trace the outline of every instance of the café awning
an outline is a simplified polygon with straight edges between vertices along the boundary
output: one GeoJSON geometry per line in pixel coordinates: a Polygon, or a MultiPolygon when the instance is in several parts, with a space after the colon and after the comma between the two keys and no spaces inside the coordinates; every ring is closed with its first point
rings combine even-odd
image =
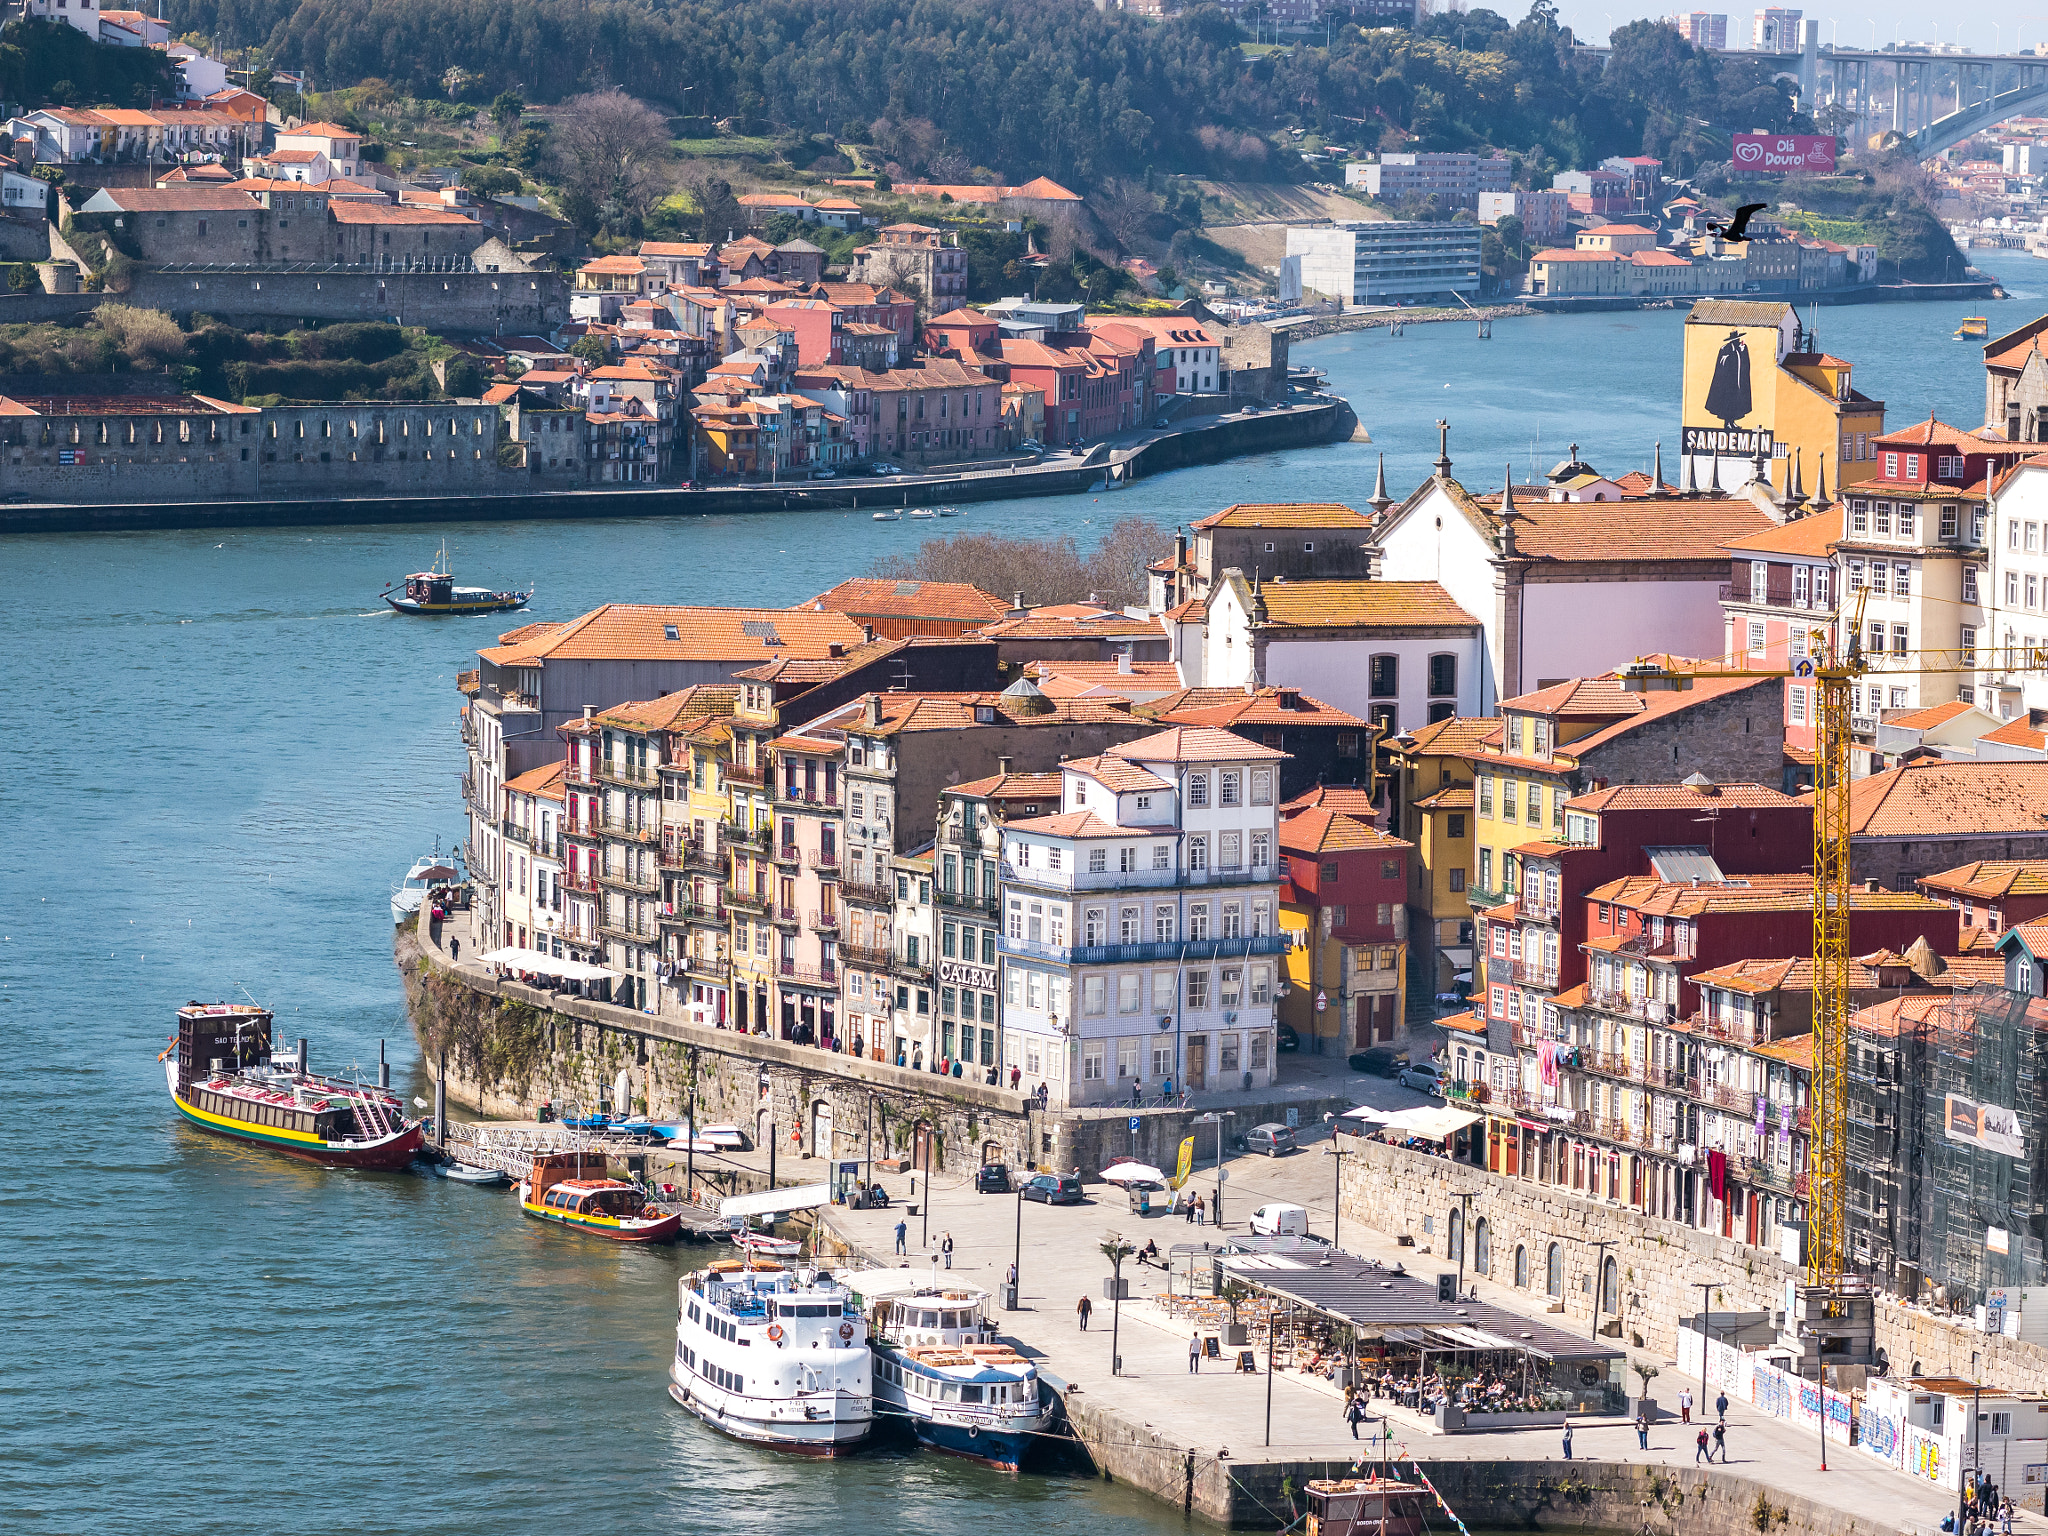
{"type": "Polygon", "coordinates": [[[479,957],[482,963],[500,965],[516,970],[575,981],[583,981],[621,978],[624,973],[585,962],[556,957],[529,949],[507,946],[479,957]]]}
{"type": "Polygon", "coordinates": [[[1425,1106],[1385,1116],[1381,1123],[1385,1130],[1437,1141],[1443,1141],[1483,1119],[1483,1115],[1446,1106],[1425,1106]]]}

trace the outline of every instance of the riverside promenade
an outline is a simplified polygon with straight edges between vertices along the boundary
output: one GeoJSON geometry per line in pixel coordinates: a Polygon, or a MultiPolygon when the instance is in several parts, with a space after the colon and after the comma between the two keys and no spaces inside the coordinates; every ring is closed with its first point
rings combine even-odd
{"type": "MultiPolygon", "coordinates": [[[[1173,1214],[1137,1215],[1117,1187],[1089,1182],[1083,1206],[1021,1205],[1014,1196],[975,1194],[969,1180],[942,1175],[919,1194],[918,1211],[829,1209],[827,1228],[870,1263],[929,1271],[945,1234],[954,1240],[952,1275],[996,1297],[1014,1257],[1020,1268],[1020,1311],[993,1311],[1003,1333],[1062,1391],[1075,1432],[1103,1472],[1219,1522],[1276,1530],[1287,1522],[1287,1488],[1381,1457],[1381,1424],[1368,1421],[1353,1440],[1337,1387],[1294,1370],[1248,1376],[1206,1359],[1199,1377],[1188,1372],[1189,1329],[1158,1303],[1170,1287],[1166,1272],[1124,1261],[1131,1299],[1121,1307],[1121,1374],[1111,1376],[1112,1305],[1103,1298],[1110,1266],[1096,1246],[1114,1231],[1138,1246],[1198,1242],[1216,1235],[1173,1214]],[[1077,1324],[1076,1303],[1085,1294],[1095,1303],[1088,1330],[1077,1324]],[[907,1256],[894,1255],[894,1228],[907,1224],[907,1256]]],[[[1851,1447],[1830,1442],[1823,1474],[1817,1438],[1730,1402],[1726,1466],[1696,1464],[1695,1429],[1677,1422],[1678,1389],[1702,1390],[1670,1360],[1629,1352],[1660,1369],[1650,1392],[1661,1408],[1644,1451],[1633,1428],[1634,1374],[1628,1415],[1574,1418],[1572,1464],[1555,1428],[1446,1435],[1415,1414],[1377,1402],[1395,1450],[1412,1451],[1469,1524],[1690,1533],[1752,1525],[1760,1494],[1788,1532],[1935,1534],[1955,1495],[1880,1465],[1851,1447]]],[[[1242,1236],[1251,1211],[1274,1200],[1305,1206],[1313,1233],[1330,1235],[1334,1189],[1327,1130],[1304,1128],[1302,1149],[1286,1157],[1242,1156],[1226,1160],[1225,1230],[1242,1236]]],[[[1447,1264],[1346,1219],[1339,1234],[1343,1250],[1430,1278],[1447,1264]]],[[[1557,1326],[1540,1296],[1467,1273],[1482,1302],[1557,1326]]],[[[1199,1166],[1191,1184],[1211,1200],[1216,1187],[1213,1169],[1199,1166]]],[[[2048,1519],[2022,1513],[2015,1531],[2048,1533],[2048,1519]]],[[[1712,1391],[1694,1411],[1695,1422],[1713,1423],[1712,1391]]],[[[905,1177],[882,1180],[899,1202],[908,1197],[905,1177]]],[[[1184,1292],[1185,1260],[1173,1281],[1184,1292]]]]}

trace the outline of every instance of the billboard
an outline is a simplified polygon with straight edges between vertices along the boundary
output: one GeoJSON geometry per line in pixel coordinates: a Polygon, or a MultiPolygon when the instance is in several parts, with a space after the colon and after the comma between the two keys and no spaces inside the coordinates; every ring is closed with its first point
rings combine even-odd
{"type": "Polygon", "coordinates": [[[1945,1095],[1945,1125],[1947,1138],[2015,1158],[2025,1156],[2024,1137],[2014,1110],[2000,1106],[1978,1103],[1953,1094],[1945,1095]]]}
{"type": "Polygon", "coordinates": [[[1778,175],[1799,174],[1831,174],[1835,171],[1837,141],[1833,135],[1777,134],[1753,132],[1733,135],[1733,162],[1736,170],[1778,175]]]}

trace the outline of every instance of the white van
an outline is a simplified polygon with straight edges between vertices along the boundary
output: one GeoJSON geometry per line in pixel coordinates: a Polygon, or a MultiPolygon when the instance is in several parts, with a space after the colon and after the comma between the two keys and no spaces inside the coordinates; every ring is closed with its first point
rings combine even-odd
{"type": "Polygon", "coordinates": [[[1251,1232],[1256,1235],[1289,1236],[1308,1236],[1308,1214],[1304,1207],[1291,1204],[1268,1204],[1257,1209],[1252,1215],[1249,1222],[1251,1232]]]}

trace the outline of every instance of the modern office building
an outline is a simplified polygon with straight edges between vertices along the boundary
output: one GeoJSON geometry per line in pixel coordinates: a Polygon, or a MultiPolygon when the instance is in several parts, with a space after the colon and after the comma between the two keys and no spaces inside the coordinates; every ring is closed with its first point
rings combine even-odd
{"type": "Polygon", "coordinates": [[[1290,228],[1287,255],[1301,255],[1303,288],[1351,304],[1383,303],[1457,294],[1475,298],[1481,291],[1481,228],[1476,224],[1381,222],[1348,222],[1329,228],[1290,228]]]}
{"type": "Polygon", "coordinates": [[[1347,185],[1363,186],[1374,197],[1388,202],[1436,197],[1444,209],[1476,209],[1480,194],[1506,192],[1511,184],[1511,164],[1506,158],[1442,152],[1384,153],[1378,161],[1345,167],[1347,185]]]}

